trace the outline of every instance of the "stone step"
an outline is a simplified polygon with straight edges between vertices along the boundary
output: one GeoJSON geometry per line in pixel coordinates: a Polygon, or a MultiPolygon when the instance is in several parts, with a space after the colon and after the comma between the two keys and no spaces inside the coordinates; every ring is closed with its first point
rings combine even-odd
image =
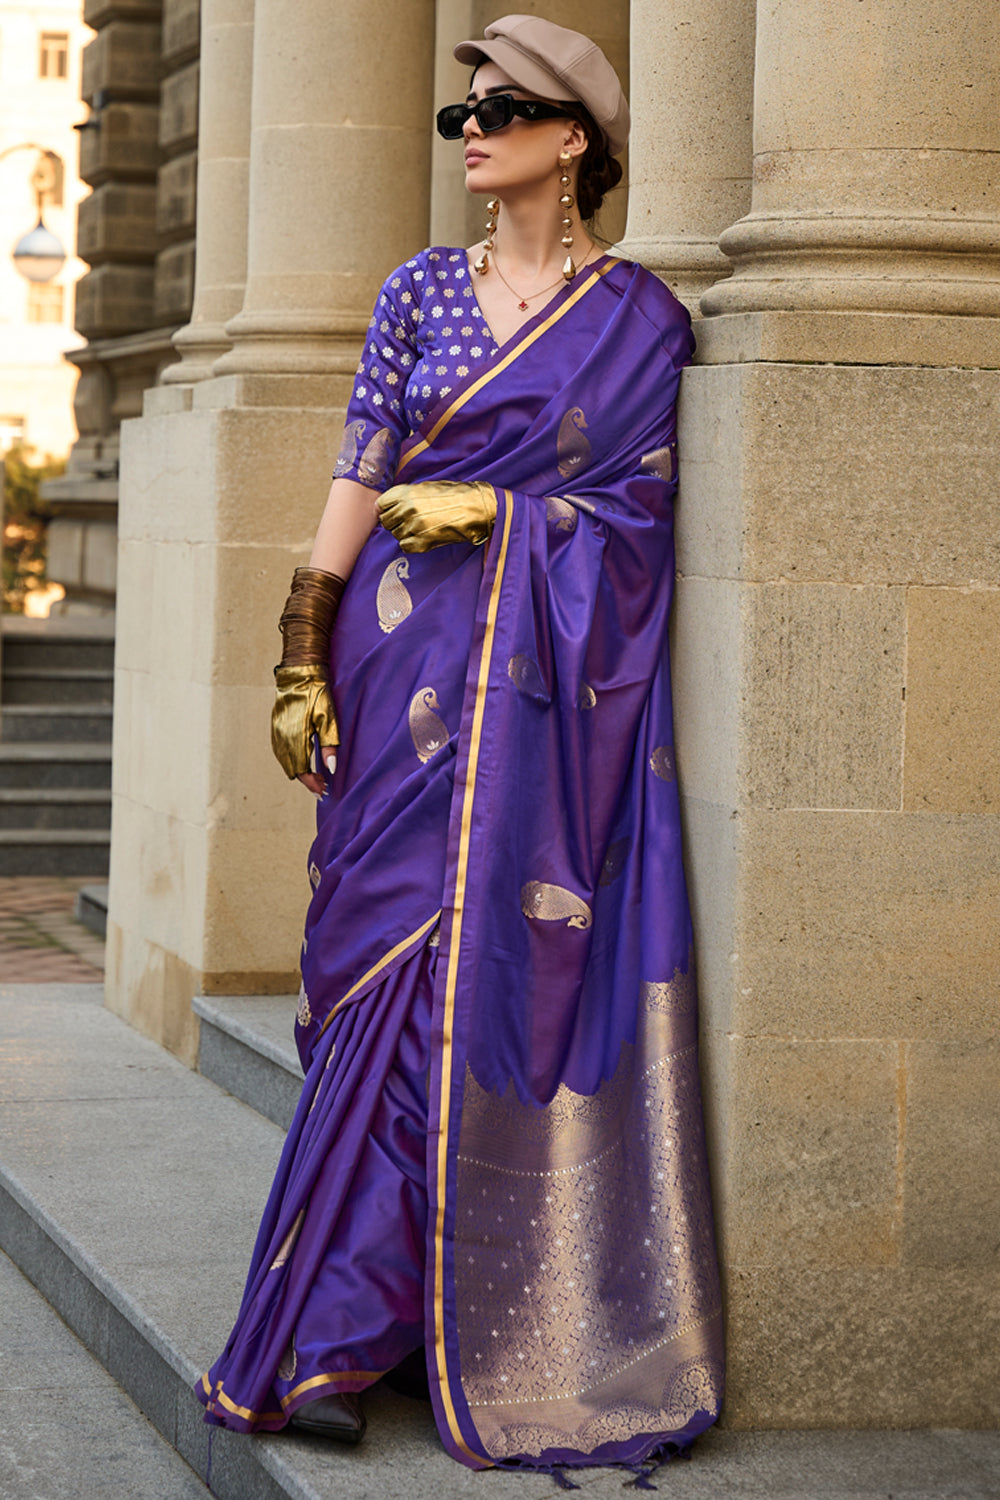
{"type": "Polygon", "coordinates": [[[0,1304],[3,1308],[5,1358],[0,1364],[0,1399],[4,1412],[3,1473],[2,1492],[5,1497],[100,1497],[104,1500],[151,1495],[163,1500],[203,1500],[205,1489],[199,1478],[161,1436],[8,1258],[0,1254],[0,1304]]]}
{"type": "MultiPolygon", "coordinates": [[[[238,1304],[256,1226],[283,1141],[283,1131],[127,1027],[102,1006],[99,985],[0,985],[0,1246],[197,1474],[207,1477],[218,1500],[394,1500],[479,1500],[499,1484],[505,1500],[560,1500],[564,1490],[543,1473],[476,1474],[458,1465],[443,1451],[427,1406],[376,1387],[364,1397],[370,1431],[360,1448],[346,1448],[290,1431],[248,1439],[206,1428],[191,1386],[223,1346],[238,1304]]],[[[699,1440],[692,1464],[672,1465],[653,1483],[679,1500],[834,1500],[884,1500],[885,1494],[994,1500],[1000,1497],[1000,1433],[993,1431],[739,1431],[716,1428],[699,1440]]],[[[58,1483],[15,1490],[15,1497],[100,1495],[106,1500],[134,1500],[135,1494],[186,1500],[187,1490],[160,1487],[151,1468],[138,1489],[58,1483]]],[[[623,1471],[588,1470],[572,1474],[587,1500],[620,1500],[623,1471]]],[[[271,1052],[275,1025],[284,1027],[290,996],[263,1018],[254,1050],[271,1052]]],[[[241,1026],[250,1034],[257,1028],[244,1004],[241,1026]]],[[[5,1312],[5,1349],[11,1351],[5,1312]]]]}
{"type": "Polygon", "coordinates": [[[21,742],[10,743],[0,740],[0,788],[70,788],[111,789],[111,743],[94,742],[86,743],[21,742]]]}
{"type": "Polygon", "coordinates": [[[36,668],[32,666],[20,668],[9,667],[5,661],[0,684],[0,702],[6,708],[18,704],[28,704],[48,707],[65,704],[99,705],[112,703],[114,674],[112,670],[95,670],[87,668],[36,668]]]}
{"type": "Polygon", "coordinates": [[[57,708],[16,704],[0,708],[0,731],[5,742],[14,743],[46,741],[63,743],[81,741],[107,743],[110,749],[112,722],[112,705],[66,704],[57,708]]]}
{"type": "Polygon", "coordinates": [[[111,792],[106,789],[19,789],[0,788],[0,831],[56,830],[74,830],[79,832],[97,829],[109,830],[111,822],[111,792]]]}
{"type": "Polygon", "coordinates": [[[101,638],[11,635],[5,622],[3,629],[3,665],[4,675],[10,669],[35,671],[39,669],[74,669],[91,671],[112,672],[114,665],[114,638],[101,638]]]}
{"type": "Polygon", "coordinates": [[[94,883],[83,886],[78,890],[74,906],[74,915],[77,920],[103,940],[106,936],[109,886],[105,883],[94,883]]]}
{"type": "MultiPolygon", "coordinates": [[[[250,1439],[215,1430],[211,1441],[192,1387],[223,1346],[238,1306],[257,1223],[284,1139],[282,1130],[133,1031],[102,1006],[100,986],[0,985],[0,1245],[198,1475],[208,1476],[218,1500],[381,1500],[404,1493],[413,1500],[482,1500],[483,1477],[458,1466],[442,1449],[428,1406],[376,1387],[366,1398],[369,1437],[355,1450],[289,1431],[250,1439]]],[[[503,1494],[511,1500],[554,1500],[562,1492],[547,1475],[504,1475],[503,1494]]],[[[612,1475],[607,1496],[620,1493],[621,1474],[612,1475]]]]}
{"type": "Polygon", "coordinates": [[[0,831],[0,876],[34,875],[106,877],[109,869],[110,835],[109,830],[7,829],[0,831]]]}
{"type": "Polygon", "coordinates": [[[290,1124],[299,1096],[303,1076],[293,1038],[296,997],[290,996],[197,996],[191,1004],[201,1020],[198,1068],[203,1075],[286,1130],[290,1124]]]}

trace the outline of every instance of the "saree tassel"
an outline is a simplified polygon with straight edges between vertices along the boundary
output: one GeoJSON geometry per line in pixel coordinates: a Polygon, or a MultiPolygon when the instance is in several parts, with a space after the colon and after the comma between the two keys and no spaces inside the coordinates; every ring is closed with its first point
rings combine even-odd
{"type": "Polygon", "coordinates": [[[666,1464],[672,1460],[691,1459],[691,1446],[681,1448],[673,1443],[667,1443],[664,1448],[650,1455],[643,1463],[631,1466],[634,1477],[624,1482],[623,1487],[650,1491],[657,1490],[658,1486],[652,1483],[652,1478],[666,1464]]]}
{"type": "Polygon", "coordinates": [[[559,1488],[567,1491],[578,1490],[581,1486],[573,1482],[565,1472],[565,1464],[544,1465],[536,1465],[529,1460],[517,1459],[497,1459],[494,1466],[497,1470],[520,1473],[544,1474],[553,1478],[559,1488]]]}

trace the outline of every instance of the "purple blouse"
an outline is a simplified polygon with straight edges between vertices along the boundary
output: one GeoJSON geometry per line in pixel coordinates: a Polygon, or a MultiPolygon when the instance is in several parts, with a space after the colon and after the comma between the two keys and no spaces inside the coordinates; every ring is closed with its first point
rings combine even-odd
{"type": "Polygon", "coordinates": [[[367,340],[348,408],[342,446],[333,477],[347,477],[377,489],[392,482],[402,441],[420,426],[433,406],[467,375],[471,366],[494,357],[499,349],[475,297],[465,249],[432,246],[392,272],[380,292],[368,329],[367,340]]]}

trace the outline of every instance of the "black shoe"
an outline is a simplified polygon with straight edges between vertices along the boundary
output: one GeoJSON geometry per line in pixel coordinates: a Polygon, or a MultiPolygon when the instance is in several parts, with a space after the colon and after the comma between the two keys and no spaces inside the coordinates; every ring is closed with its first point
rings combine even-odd
{"type": "Polygon", "coordinates": [[[301,1405],[291,1414],[290,1423],[293,1427],[341,1442],[353,1444],[359,1443],[365,1435],[366,1421],[357,1395],[353,1393],[327,1395],[301,1405]]]}

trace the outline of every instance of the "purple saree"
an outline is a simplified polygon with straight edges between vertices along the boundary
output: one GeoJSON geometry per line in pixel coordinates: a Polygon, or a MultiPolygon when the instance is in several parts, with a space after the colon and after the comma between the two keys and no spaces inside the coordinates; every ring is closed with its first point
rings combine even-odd
{"type": "MultiPolygon", "coordinates": [[[[198,1387],[210,1421],[242,1430],[281,1427],[296,1406],[330,1389],[360,1390],[425,1342],[437,1425],[450,1452],[467,1466],[633,1465],[685,1448],[718,1417],[722,1380],[721,1319],[699,1093],[690,919],[683,880],[666,637],[671,590],[676,388],[692,346],[687,315],[652,275],[607,257],[565,289],[491,360],[470,369],[403,445],[395,480],[487,479],[498,491],[498,519],[490,543],[405,556],[381,529],[367,543],[344,594],[331,654],[332,685],[345,742],[314,841],[297,1039],[308,1077],[261,1227],[239,1318],[224,1354],[198,1387]]],[[[387,482],[377,443],[368,446],[372,483],[387,482]]]]}

